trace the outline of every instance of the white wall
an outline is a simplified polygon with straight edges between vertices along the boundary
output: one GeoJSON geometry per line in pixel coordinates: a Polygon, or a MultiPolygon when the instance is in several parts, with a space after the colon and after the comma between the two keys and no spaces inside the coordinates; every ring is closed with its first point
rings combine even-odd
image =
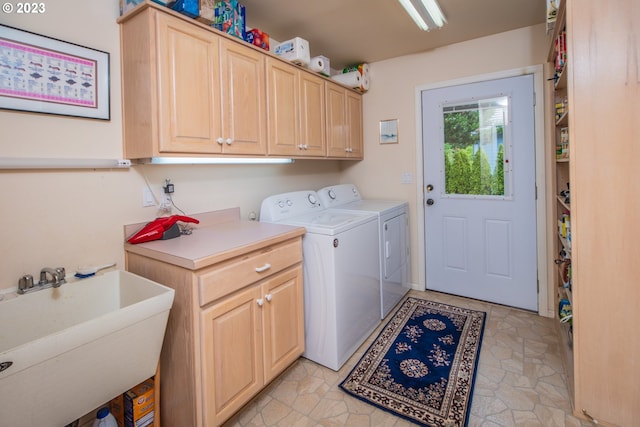
{"type": "MultiPolygon", "coordinates": [[[[156,216],[155,208],[142,208],[142,190],[146,176],[159,197],[164,178],[171,178],[176,188],[174,200],[187,214],[239,206],[244,218],[252,210],[258,211],[261,199],[272,193],[311,188],[315,189],[338,182],[352,182],[358,185],[365,196],[409,200],[411,204],[413,265],[412,274],[414,283],[418,282],[420,263],[417,257],[416,212],[422,208],[416,196],[417,184],[400,184],[401,173],[408,172],[417,180],[416,157],[415,88],[424,84],[542,63],[546,55],[546,41],[543,24],[454,45],[417,55],[403,57],[371,64],[372,88],[364,97],[365,160],[361,162],[299,161],[292,165],[265,166],[144,166],[122,171],[0,171],[0,217],[3,223],[0,233],[0,289],[15,287],[19,277],[25,273],[36,274],[42,266],[64,266],[70,271],[79,266],[117,261],[119,268],[124,268],[122,225],[147,221],[156,216]],[[399,145],[378,145],[378,120],[399,118],[399,145]]],[[[107,122],[27,113],[0,111],[0,156],[108,158],[122,157],[122,129],[121,114],[118,9],[118,1],[55,0],[46,2],[46,12],[41,15],[0,14],[0,23],[109,52],[111,61],[111,120],[107,122]]]]}
{"type": "MultiPolygon", "coordinates": [[[[43,266],[64,266],[69,273],[79,266],[117,262],[119,268],[124,268],[123,225],[151,220],[157,215],[156,208],[142,208],[142,192],[146,175],[158,198],[165,178],[170,178],[175,185],[174,201],[184,212],[193,213],[239,206],[244,219],[251,210],[258,212],[261,200],[272,193],[317,188],[339,182],[339,161],[305,160],[292,165],[192,166],[138,166],[129,170],[101,171],[0,171],[0,216],[2,223],[0,230],[0,289],[16,287],[18,278],[27,273],[36,275],[43,266]]],[[[111,121],[103,121],[0,110],[0,157],[49,157],[122,158],[122,138],[119,27],[116,22],[119,12],[118,1],[49,0],[44,15],[0,14],[0,23],[104,51],[110,52],[111,106],[111,121]]]]}
{"type": "Polygon", "coordinates": [[[410,204],[412,265],[412,281],[418,287],[424,290],[424,261],[419,259],[418,244],[421,238],[417,221],[422,211],[422,171],[417,169],[421,162],[421,142],[416,130],[420,127],[416,120],[416,89],[431,84],[501,71],[521,68],[546,62],[548,44],[544,24],[511,31],[448,46],[424,53],[391,59],[370,64],[371,76],[371,90],[364,95],[364,123],[365,161],[343,167],[342,182],[354,182],[365,197],[373,197],[408,200],[410,204]],[[399,119],[399,143],[380,145],[378,133],[380,119],[399,119]],[[415,181],[411,184],[401,184],[402,173],[409,173],[415,181]]]}

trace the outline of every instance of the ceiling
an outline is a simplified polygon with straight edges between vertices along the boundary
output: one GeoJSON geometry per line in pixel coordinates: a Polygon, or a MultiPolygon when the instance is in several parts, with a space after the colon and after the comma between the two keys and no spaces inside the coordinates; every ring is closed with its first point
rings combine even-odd
{"type": "Polygon", "coordinates": [[[324,55],[330,59],[331,68],[340,69],[347,65],[365,62],[369,63],[399,56],[427,51],[446,45],[545,22],[546,7],[545,0],[439,0],[439,4],[448,22],[443,28],[424,32],[419,30],[397,0],[239,0],[246,8],[247,27],[257,28],[269,34],[271,38],[282,42],[298,36],[309,41],[311,56],[324,55]]]}

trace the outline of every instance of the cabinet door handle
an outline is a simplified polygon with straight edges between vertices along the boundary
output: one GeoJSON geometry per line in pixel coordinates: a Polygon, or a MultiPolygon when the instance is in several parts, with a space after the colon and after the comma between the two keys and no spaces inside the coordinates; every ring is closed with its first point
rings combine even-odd
{"type": "Polygon", "coordinates": [[[272,298],[272,294],[267,294],[266,293],[265,298],[267,302],[271,302],[273,297],[272,298]]]}
{"type": "Polygon", "coordinates": [[[260,299],[257,299],[256,302],[259,307],[262,307],[264,305],[264,301],[261,297],[260,299]]]}
{"type": "Polygon", "coordinates": [[[220,137],[217,139],[217,143],[221,145],[224,143],[224,139],[221,137],[220,137]]]}
{"type": "Polygon", "coordinates": [[[266,271],[271,268],[271,265],[269,263],[265,263],[263,266],[255,268],[255,270],[258,274],[259,273],[266,271]]]}
{"type": "Polygon", "coordinates": [[[233,141],[232,138],[227,138],[226,140],[226,144],[229,145],[231,145],[233,141]]]}

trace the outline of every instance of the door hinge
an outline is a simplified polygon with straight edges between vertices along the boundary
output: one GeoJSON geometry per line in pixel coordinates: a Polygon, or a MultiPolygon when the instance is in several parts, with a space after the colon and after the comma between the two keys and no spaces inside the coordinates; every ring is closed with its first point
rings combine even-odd
{"type": "Polygon", "coordinates": [[[537,95],[535,91],[533,93],[533,106],[535,107],[537,102],[537,98],[536,94],[537,95]]]}
{"type": "Polygon", "coordinates": [[[535,187],[535,200],[538,200],[538,188],[536,184],[535,187]]]}

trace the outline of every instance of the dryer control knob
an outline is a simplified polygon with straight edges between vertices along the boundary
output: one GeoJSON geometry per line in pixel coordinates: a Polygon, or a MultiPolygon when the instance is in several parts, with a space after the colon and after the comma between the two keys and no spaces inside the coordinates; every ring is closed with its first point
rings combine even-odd
{"type": "Polygon", "coordinates": [[[310,193],[309,193],[307,197],[308,201],[313,205],[315,205],[317,202],[317,200],[314,194],[310,193]]]}
{"type": "Polygon", "coordinates": [[[336,193],[331,189],[329,189],[328,192],[328,196],[333,200],[337,199],[336,198],[336,193]]]}

